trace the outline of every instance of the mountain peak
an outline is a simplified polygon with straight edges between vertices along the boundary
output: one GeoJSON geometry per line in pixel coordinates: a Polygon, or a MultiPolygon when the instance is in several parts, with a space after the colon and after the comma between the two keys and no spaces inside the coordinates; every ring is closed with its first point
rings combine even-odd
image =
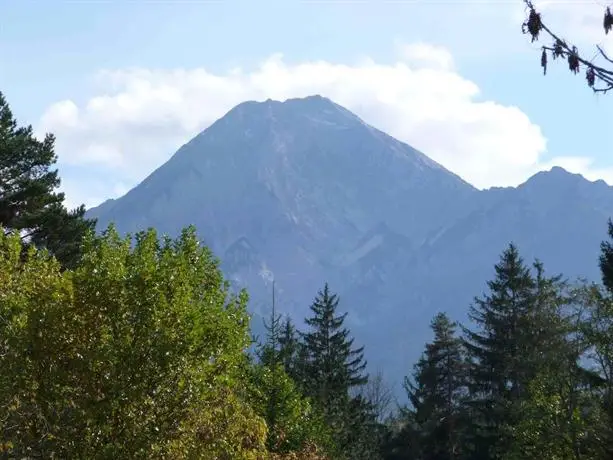
{"type": "Polygon", "coordinates": [[[303,110],[309,108],[316,108],[323,109],[340,107],[328,98],[317,94],[299,98],[289,98],[282,101],[269,98],[263,101],[251,100],[240,103],[233,108],[228,113],[235,111],[258,111],[265,110],[270,108],[291,107],[299,108],[303,110]]]}
{"type": "Polygon", "coordinates": [[[535,174],[519,187],[534,187],[563,188],[582,186],[580,184],[596,184],[600,187],[608,187],[608,185],[602,180],[591,181],[579,173],[573,173],[559,166],[553,166],[549,171],[541,171],[535,174]]]}
{"type": "Polygon", "coordinates": [[[588,201],[594,203],[604,203],[610,201],[611,188],[607,183],[602,180],[592,181],[577,173],[570,172],[563,168],[558,166],[554,166],[548,171],[541,171],[532,176],[525,182],[518,187],[519,191],[532,200],[539,200],[550,203],[568,203],[572,201],[588,201]]]}
{"type": "MultiPolygon", "coordinates": [[[[272,227],[280,234],[295,235],[306,246],[316,246],[322,241],[335,241],[344,236],[347,245],[355,244],[363,232],[382,222],[395,232],[415,234],[421,239],[430,230],[417,219],[422,213],[433,214],[433,220],[447,221],[449,197],[463,197],[475,192],[474,188],[415,149],[368,125],[353,113],[321,95],[283,100],[250,101],[239,104],[181,148],[168,161],[122,199],[118,200],[99,222],[115,220],[134,199],[143,211],[139,216],[125,216],[124,227],[129,231],[143,224],[136,217],[159,215],[162,208],[173,215],[159,218],[158,228],[172,234],[188,220],[217,243],[211,245],[223,251],[241,236],[245,226],[253,225],[248,240],[259,250],[271,241],[272,227]],[[173,200],[189,203],[182,207],[165,208],[173,200]],[[259,215],[266,215],[269,223],[259,225],[259,215]],[[418,195],[425,198],[416,202],[406,198],[418,195]],[[193,209],[203,210],[195,215],[193,209]]],[[[317,251],[323,253],[330,248],[317,246],[317,251]]]]}
{"type": "Polygon", "coordinates": [[[276,100],[268,98],[264,101],[251,100],[239,104],[230,110],[221,120],[228,119],[234,121],[237,117],[251,120],[255,118],[260,120],[264,119],[297,118],[324,119],[329,122],[333,120],[337,122],[345,121],[345,123],[350,122],[364,123],[361,119],[351,112],[328,98],[320,95],[312,95],[300,98],[289,98],[283,101],[276,100]]]}

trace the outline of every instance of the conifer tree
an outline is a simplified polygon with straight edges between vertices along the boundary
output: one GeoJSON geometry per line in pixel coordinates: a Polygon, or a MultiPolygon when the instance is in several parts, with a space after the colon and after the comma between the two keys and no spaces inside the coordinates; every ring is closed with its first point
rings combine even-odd
{"type": "MultiPolygon", "coordinates": [[[[613,242],[605,240],[601,244],[601,253],[599,263],[603,284],[609,293],[613,295],[613,242]]],[[[613,220],[608,220],[608,235],[610,240],[613,240],[613,220]]]]}
{"type": "Polygon", "coordinates": [[[409,438],[405,444],[407,448],[418,452],[419,458],[425,460],[448,460],[462,458],[461,434],[463,421],[462,410],[462,401],[466,394],[466,361],[461,339],[455,335],[456,325],[443,313],[438,313],[432,321],[431,326],[434,333],[434,341],[426,345],[425,352],[415,367],[413,378],[405,378],[405,388],[409,398],[410,406],[405,412],[405,423],[418,433],[418,438],[412,442],[418,446],[408,446],[409,438]]]}
{"type": "Polygon", "coordinates": [[[582,324],[582,333],[586,341],[590,346],[586,356],[596,365],[592,368],[600,381],[592,395],[598,400],[601,409],[600,438],[601,451],[606,458],[613,456],[613,220],[608,221],[608,240],[604,240],[601,244],[601,251],[599,263],[603,288],[595,285],[586,286],[581,290],[583,305],[587,311],[582,324]]]}
{"type": "Polygon", "coordinates": [[[287,375],[291,377],[299,387],[304,381],[304,377],[306,361],[306,349],[300,341],[300,338],[294,325],[288,315],[280,326],[280,330],[278,339],[279,349],[279,360],[283,367],[287,375]]]}
{"type": "Polygon", "coordinates": [[[57,160],[54,150],[54,137],[49,133],[42,142],[36,139],[31,126],[18,127],[6,100],[0,91],[0,225],[5,232],[14,230],[19,232],[23,241],[47,249],[66,267],[73,267],[81,251],[82,238],[95,227],[95,221],[84,219],[85,208],[82,206],[70,211],[63,206],[64,194],[54,191],[61,185],[57,170],[51,169],[57,160]]]}
{"type": "Polygon", "coordinates": [[[303,334],[304,343],[308,355],[307,372],[307,390],[312,398],[330,411],[334,410],[335,406],[346,401],[352,388],[363,385],[367,382],[367,377],[363,372],[366,366],[363,354],[363,347],[353,349],[353,338],[349,338],[349,331],[342,326],[348,313],[337,314],[339,299],[336,294],[331,293],[326,282],[323,290],[319,292],[310,308],[312,313],[311,317],[305,320],[306,324],[310,327],[310,331],[303,334]]]}
{"type": "Polygon", "coordinates": [[[312,316],[304,320],[311,330],[301,334],[307,359],[304,376],[306,393],[323,412],[326,422],[332,428],[343,458],[360,459],[374,458],[371,451],[364,452],[356,447],[356,434],[365,436],[364,424],[356,424],[362,415],[365,419],[376,418],[375,413],[368,414],[368,405],[351,397],[351,391],[365,384],[369,380],[364,371],[366,364],[363,355],[363,347],[353,348],[354,339],[349,337],[349,330],[342,326],[348,313],[337,314],[339,299],[336,294],[331,293],[326,282],[323,290],[319,291],[311,307],[312,316]]]}
{"type": "Polygon", "coordinates": [[[268,428],[268,436],[267,443],[269,450],[275,452],[275,447],[278,443],[277,423],[278,407],[284,403],[279,400],[280,393],[279,383],[281,367],[279,351],[279,339],[280,317],[276,312],[275,297],[275,285],[273,280],[272,289],[272,305],[270,319],[268,323],[264,322],[264,326],[266,330],[266,341],[264,345],[260,347],[259,354],[262,365],[266,368],[269,374],[269,383],[268,388],[265,388],[265,418],[268,428]]]}
{"type": "Polygon", "coordinates": [[[293,327],[288,318],[282,329],[281,316],[276,313],[275,286],[273,281],[272,290],[272,306],[269,322],[263,321],[266,332],[266,341],[258,348],[259,364],[253,368],[253,386],[250,398],[258,411],[263,417],[268,427],[266,445],[270,453],[282,453],[297,452],[307,447],[309,443],[328,450],[333,449],[333,444],[324,425],[322,416],[301,393],[297,384],[284,370],[286,359],[293,367],[293,353],[286,347],[299,345],[296,341],[293,327]]]}
{"type": "Polygon", "coordinates": [[[495,269],[496,277],[488,283],[489,293],[476,299],[468,314],[477,330],[465,329],[465,345],[471,359],[469,388],[471,394],[467,407],[472,421],[471,434],[471,458],[478,459],[500,458],[510,447],[509,427],[515,426],[520,421],[522,400],[527,397],[530,383],[535,379],[543,365],[548,364],[560,348],[554,345],[560,343],[560,330],[552,319],[556,310],[565,302],[561,295],[562,283],[559,277],[546,278],[541,263],[534,263],[536,276],[532,275],[529,267],[525,265],[515,246],[511,244],[503,253],[495,269]]]}

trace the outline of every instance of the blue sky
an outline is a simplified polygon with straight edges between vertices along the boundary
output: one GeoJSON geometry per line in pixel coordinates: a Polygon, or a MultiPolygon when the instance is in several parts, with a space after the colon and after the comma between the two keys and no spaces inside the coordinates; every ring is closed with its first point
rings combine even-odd
{"type": "MultiPolygon", "coordinates": [[[[161,164],[182,144],[241,100],[302,96],[317,92],[332,98],[374,125],[416,147],[477,186],[516,185],[538,170],[559,164],[593,179],[603,178],[613,185],[613,150],[606,142],[613,122],[613,96],[593,96],[583,83],[583,76],[570,76],[562,64],[553,65],[547,78],[541,75],[538,49],[519,31],[523,15],[521,0],[499,1],[316,2],[280,1],[55,1],[1,0],[0,5],[0,86],[19,121],[56,134],[60,170],[70,205],[82,202],[92,205],[125,192],[161,164]]],[[[544,5],[543,15],[573,40],[592,53],[594,42],[610,46],[600,28],[603,3],[587,1],[544,5]]]]}

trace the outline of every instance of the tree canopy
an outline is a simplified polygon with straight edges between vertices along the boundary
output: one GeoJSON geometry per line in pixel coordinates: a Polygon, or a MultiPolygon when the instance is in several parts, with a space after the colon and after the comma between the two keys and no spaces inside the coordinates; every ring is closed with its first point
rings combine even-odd
{"type": "Polygon", "coordinates": [[[79,256],[81,240],[88,231],[94,228],[96,221],[84,218],[85,210],[84,205],[69,211],[64,205],[65,195],[57,191],[60,181],[57,170],[51,168],[58,161],[54,149],[55,137],[48,133],[42,141],[35,137],[31,126],[19,127],[5,98],[0,91],[0,224],[6,231],[17,230],[24,242],[46,248],[65,266],[74,266],[79,256]]]}

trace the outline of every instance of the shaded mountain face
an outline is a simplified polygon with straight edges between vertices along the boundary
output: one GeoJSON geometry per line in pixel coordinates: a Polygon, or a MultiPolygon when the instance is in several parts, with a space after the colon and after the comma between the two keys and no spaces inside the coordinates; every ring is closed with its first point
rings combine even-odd
{"type": "Polygon", "coordinates": [[[99,230],[114,221],[120,232],[133,232],[150,227],[173,236],[190,223],[221,260],[224,272],[239,287],[249,288],[251,311],[257,315],[253,329],[262,332],[261,318],[269,313],[272,282],[275,278],[279,308],[301,323],[317,290],[327,281],[341,296],[341,307],[349,312],[348,321],[357,342],[364,344],[372,369],[381,369],[399,390],[402,377],[409,372],[429,335],[429,322],[436,312],[445,311],[462,322],[474,296],[482,294],[500,253],[513,240],[528,263],[536,256],[544,262],[546,271],[597,280],[599,243],[606,235],[606,220],[613,215],[613,189],[601,181],[591,182],[558,168],[539,173],[517,188],[495,188],[481,192],[411,147],[364,123],[355,115],[324,97],[316,96],[285,101],[246,102],[238,106],[178,150],[173,157],[122,198],[107,201],[87,214],[98,219],[99,230]]]}
{"type": "MultiPolygon", "coordinates": [[[[593,281],[600,281],[598,262],[601,241],[606,238],[607,220],[613,216],[613,188],[602,181],[590,182],[579,175],[571,174],[560,168],[554,168],[548,172],[539,173],[517,188],[496,188],[480,192],[472,197],[472,204],[465,208],[465,214],[447,228],[433,232],[425,242],[394,261],[392,270],[387,272],[385,280],[373,286],[366,277],[354,274],[343,283],[345,301],[356,311],[351,313],[361,318],[360,337],[368,344],[379,344],[385,348],[372,356],[377,366],[385,370],[391,381],[398,383],[410,370],[411,363],[417,359],[425,341],[429,340],[428,323],[437,312],[446,311],[455,319],[466,324],[466,313],[475,296],[480,296],[487,291],[486,282],[495,276],[494,269],[500,254],[510,242],[516,243],[526,264],[540,258],[550,276],[561,273],[571,281],[581,277],[593,281]]],[[[377,248],[367,255],[374,261],[371,268],[391,265],[389,251],[381,251],[377,248]]]]}
{"type": "Polygon", "coordinates": [[[328,271],[360,242],[365,234],[381,224],[417,245],[434,229],[449,225],[461,203],[477,192],[473,187],[411,147],[366,124],[355,115],[326,98],[314,96],[286,101],[248,102],[241,104],[178,150],[172,158],[122,198],[107,202],[89,212],[103,229],[113,220],[121,231],[130,233],[150,226],[174,236],[186,225],[194,224],[205,241],[223,261],[229,275],[253,290],[276,277],[282,301],[293,301],[303,306],[323,283],[328,271]]]}

